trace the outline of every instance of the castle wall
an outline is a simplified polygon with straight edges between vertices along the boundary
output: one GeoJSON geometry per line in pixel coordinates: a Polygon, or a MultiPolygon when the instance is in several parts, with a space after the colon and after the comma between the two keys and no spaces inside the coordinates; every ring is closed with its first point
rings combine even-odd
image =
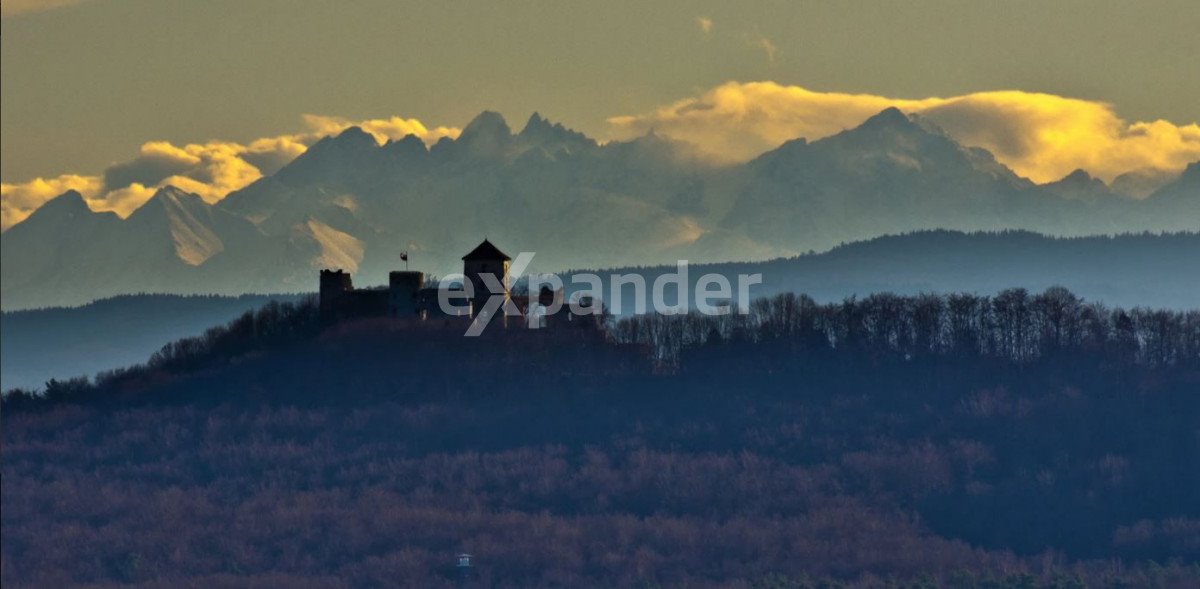
{"type": "Polygon", "coordinates": [[[384,317],[388,315],[389,297],[389,290],[384,288],[373,288],[371,289],[359,289],[353,290],[346,294],[338,306],[338,312],[339,320],[357,318],[384,317]]]}

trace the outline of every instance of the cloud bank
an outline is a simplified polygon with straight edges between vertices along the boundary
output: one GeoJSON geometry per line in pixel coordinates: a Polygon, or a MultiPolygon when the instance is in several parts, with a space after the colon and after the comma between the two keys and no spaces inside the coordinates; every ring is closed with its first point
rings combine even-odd
{"type": "Polygon", "coordinates": [[[684,99],[643,114],[609,118],[613,138],[626,139],[649,131],[692,142],[714,157],[727,161],[745,161],[798,136],[814,140],[854,127],[890,105],[935,121],[960,143],[986,149],[1019,174],[1041,183],[1056,180],[1079,168],[1107,181],[1125,172],[1150,169],[1181,170],[1190,162],[1200,160],[1200,124],[1178,125],[1164,120],[1131,123],[1120,118],[1110,104],[1046,94],[1015,91],[982,92],[947,98],[902,99],[875,95],[823,92],[768,82],[728,82],[691,98],[684,99]]]}
{"type": "Polygon", "coordinates": [[[0,229],[6,229],[24,219],[48,200],[68,190],[80,191],[94,211],[112,211],[124,217],[150,199],[159,187],[170,185],[197,194],[211,203],[281,168],[322,137],[336,134],[351,126],[358,126],[370,133],[380,142],[402,138],[411,133],[430,145],[443,137],[457,137],[460,129],[448,127],[428,128],[418,120],[399,118],[356,120],[320,115],[303,115],[307,132],[256,139],[246,144],[216,140],[201,144],[175,145],[164,140],[143,143],[136,158],[110,166],[99,176],[67,174],[52,178],[37,178],[28,182],[0,184],[0,229]]]}

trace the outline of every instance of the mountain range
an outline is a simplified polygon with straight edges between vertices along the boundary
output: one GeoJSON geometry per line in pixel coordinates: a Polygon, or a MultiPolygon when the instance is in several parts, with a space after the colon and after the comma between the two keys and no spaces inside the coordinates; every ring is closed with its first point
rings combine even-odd
{"type": "Polygon", "coordinates": [[[664,264],[681,258],[697,262],[768,259],[830,248],[840,243],[923,229],[989,230],[1026,229],[1060,236],[1200,229],[1200,161],[1171,180],[1121,177],[1110,186],[1080,170],[1054,183],[1038,185],[1013,173],[985,150],[962,146],[929,121],[892,108],[882,111],[859,126],[814,142],[796,139],[741,165],[714,165],[689,144],[651,133],[630,141],[601,143],[536,114],[516,133],[498,113],[483,112],[456,139],[446,138],[429,147],[413,135],[381,144],[357,126],[318,141],[288,165],[213,204],[171,186],[165,187],[127,218],[91,211],[79,192],[63,193],[0,235],[0,299],[5,310],[83,304],[96,298],[139,292],[238,294],[248,292],[298,292],[312,290],[318,267],[342,268],[354,272],[357,284],[381,283],[407,251],[415,268],[438,273],[457,271],[457,258],[486,236],[510,252],[535,251],[534,270],[664,264]]]}

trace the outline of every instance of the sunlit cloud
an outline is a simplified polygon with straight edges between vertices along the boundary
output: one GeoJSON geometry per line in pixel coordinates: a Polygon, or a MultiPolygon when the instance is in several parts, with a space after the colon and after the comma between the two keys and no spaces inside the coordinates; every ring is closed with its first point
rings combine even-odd
{"type": "Polygon", "coordinates": [[[430,146],[443,137],[457,138],[461,131],[457,128],[441,126],[429,130],[418,119],[406,119],[394,116],[387,119],[372,119],[355,121],[339,117],[306,114],[303,118],[312,132],[318,136],[334,135],[351,126],[358,126],[375,137],[377,141],[398,140],[409,135],[414,135],[430,146]]]}
{"type": "Polygon", "coordinates": [[[95,176],[63,175],[55,178],[36,178],[28,182],[17,184],[0,183],[0,229],[4,229],[24,219],[44,203],[54,197],[70,190],[78,191],[86,197],[97,193],[102,185],[102,179],[95,176]]]}
{"type": "Polygon", "coordinates": [[[771,64],[775,63],[778,48],[769,38],[763,37],[758,37],[752,40],[752,45],[762,50],[771,64]]]}
{"type": "Polygon", "coordinates": [[[875,95],[822,92],[770,82],[728,82],[694,97],[681,100],[643,114],[609,118],[613,138],[624,139],[650,131],[694,143],[712,156],[727,161],[745,161],[794,138],[820,139],[853,127],[890,105],[923,116],[941,126],[950,136],[967,145],[985,148],[1016,172],[1038,182],[1054,181],[1079,168],[1107,181],[1123,173],[1145,169],[1180,170],[1190,162],[1200,160],[1200,127],[1195,123],[1180,125],[1165,121],[1129,122],[1120,118],[1110,104],[1053,95],[1017,91],[983,92],[945,98],[903,99],[875,95]]]}
{"type": "Polygon", "coordinates": [[[246,150],[241,157],[256,168],[264,175],[269,175],[273,174],[285,165],[307,150],[310,138],[299,136],[279,136],[281,137],[263,138],[257,139],[249,143],[246,150]]]}
{"type": "Polygon", "coordinates": [[[711,32],[713,28],[713,20],[710,18],[702,16],[695,17],[696,24],[703,33],[707,34],[711,32]]]}
{"type": "Polygon", "coordinates": [[[450,127],[427,128],[420,120],[397,117],[357,121],[339,117],[304,114],[305,132],[257,139],[246,144],[215,140],[204,143],[177,145],[164,141],[151,141],[143,144],[133,159],[110,166],[99,176],[66,174],[53,178],[39,178],[23,183],[0,184],[0,231],[23,220],[48,200],[68,190],[81,192],[92,211],[113,211],[123,217],[140,207],[161,187],[170,185],[195,194],[212,203],[266,175],[273,174],[322,137],[339,133],[351,126],[359,126],[382,142],[414,134],[429,145],[444,137],[457,137],[461,130],[450,127]]]}
{"type": "Polygon", "coordinates": [[[1076,169],[1083,169],[1107,182],[1124,173],[1146,169],[1182,170],[1189,162],[1200,160],[1200,124],[1177,125],[1167,121],[1129,122],[1120,118],[1109,104],[1044,94],[1009,91],[978,93],[947,100],[921,112],[963,143],[986,148],[1020,174],[1039,182],[1056,180],[1076,169]]]}
{"type": "MultiPolygon", "coordinates": [[[[707,91],[698,97],[680,100],[645,114],[613,117],[607,120],[616,139],[631,138],[651,131],[693,143],[712,155],[731,161],[747,160],[792,139],[803,137],[814,139],[831,135],[854,126],[896,102],[887,98],[865,95],[814,92],[795,86],[784,86],[770,82],[742,83],[730,82],[707,91]]],[[[900,108],[910,109],[915,102],[904,101],[900,108]]]]}
{"type": "Polygon", "coordinates": [[[154,186],[147,186],[140,183],[133,184],[102,193],[94,197],[86,198],[90,208],[95,211],[109,211],[114,212],[121,216],[127,216],[151,198],[158,188],[154,186]]]}
{"type": "Polygon", "coordinates": [[[109,167],[104,174],[105,193],[138,183],[143,186],[160,186],[169,184],[199,195],[207,201],[216,202],[228,192],[249,184],[263,175],[259,169],[244,159],[250,149],[238,143],[214,141],[202,144],[188,144],[180,147],[164,141],[143,143],[138,158],[109,167]]]}

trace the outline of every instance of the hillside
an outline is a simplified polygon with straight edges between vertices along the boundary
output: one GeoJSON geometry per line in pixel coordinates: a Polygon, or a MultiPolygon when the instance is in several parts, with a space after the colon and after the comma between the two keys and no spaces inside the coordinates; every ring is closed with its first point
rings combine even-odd
{"type": "Polygon", "coordinates": [[[282,168],[212,204],[168,185],[126,219],[90,211],[79,192],[64,193],[0,235],[0,302],[6,310],[52,305],[78,305],[103,297],[141,292],[236,295],[245,292],[297,292],[319,267],[342,267],[370,282],[381,283],[404,251],[424,270],[443,275],[455,269],[459,256],[483,236],[537,254],[536,270],[670,263],[681,258],[697,263],[772,259],[885,235],[935,229],[970,231],[1022,229],[1058,236],[1200,229],[1196,164],[1142,200],[1122,195],[1083,173],[1041,186],[1018,176],[985,151],[960,145],[930,121],[890,108],[856,127],[813,142],[798,138],[741,165],[717,165],[697,156],[694,146],[655,135],[603,144],[535,114],[516,132],[498,113],[481,112],[456,139],[444,138],[430,148],[413,136],[378,144],[374,136],[355,126],[320,140],[282,168]]]}
{"type": "Polygon", "coordinates": [[[270,301],[297,301],[300,295],[245,295],[234,297],[162,295],[130,295],[111,298],[72,308],[54,308],[0,313],[0,380],[5,390],[13,388],[39,388],[52,378],[63,379],[80,376],[91,376],[99,372],[143,362],[166,343],[184,337],[202,334],[207,329],[221,325],[248,311],[259,308],[270,301]]]}
{"type": "Polygon", "coordinates": [[[1200,314],[1102,308],[1055,289],[1035,295],[1011,289],[995,297],[875,297],[821,306],[804,297],[784,296],[760,301],[745,322],[656,317],[625,320],[606,339],[593,332],[502,330],[469,339],[434,322],[368,321],[317,329],[313,306],[272,305],[209,335],[168,346],[147,366],[106,376],[98,384],[60,383],[43,399],[11,394],[3,403],[3,579],[6,586],[84,585],[333,586],[454,585],[453,554],[475,554],[472,586],[878,586],[882,584],[958,587],[1192,586],[1200,580],[1200,520],[1195,415],[1200,414],[1200,314]]]}

